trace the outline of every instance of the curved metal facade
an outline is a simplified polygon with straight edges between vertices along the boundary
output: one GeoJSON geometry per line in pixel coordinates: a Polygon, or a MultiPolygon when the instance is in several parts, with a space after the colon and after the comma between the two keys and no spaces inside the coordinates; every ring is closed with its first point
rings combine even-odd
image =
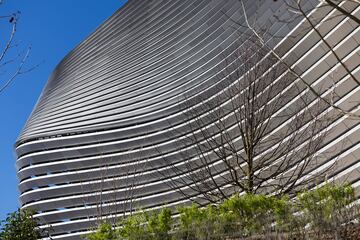
{"type": "MultiPolygon", "coordinates": [[[[190,130],[186,128],[183,106],[191,105],[192,98],[183,99],[179,96],[192,96],[213,91],[223,54],[239,47],[239,33],[234,22],[244,22],[244,16],[238,0],[130,0],[91,35],[66,56],[55,69],[17,141],[16,148],[21,207],[36,209],[43,228],[51,223],[52,239],[76,239],[95,225],[99,214],[109,218],[120,216],[132,206],[140,206],[144,208],[154,208],[166,205],[176,205],[188,202],[183,196],[170,188],[166,181],[153,173],[161,169],[162,153],[169,159],[181,160],[175,141],[177,137],[171,130],[185,134],[190,130]]],[[[359,114],[360,87],[346,75],[314,32],[302,27],[304,23],[301,18],[290,23],[278,22],[272,15],[284,16],[288,13],[283,1],[250,1],[245,1],[248,16],[267,27],[272,34],[285,37],[268,43],[283,49],[283,58],[290,61],[311,84],[327,86],[330,78],[340,80],[336,87],[340,99],[335,103],[349,111],[359,114]]],[[[352,182],[356,188],[359,184],[360,128],[359,121],[345,116],[340,116],[328,126],[332,130],[320,151],[329,151],[326,162],[339,161],[334,177],[352,182]]],[[[343,16],[320,26],[321,31],[331,43],[354,75],[360,78],[359,68],[360,33],[359,26],[343,16]]],[[[346,8],[356,16],[360,17],[360,7],[349,3],[346,8]]],[[[327,9],[317,14],[322,17],[329,18],[336,13],[327,9]]],[[[307,1],[315,6],[318,1],[307,1]]]]}

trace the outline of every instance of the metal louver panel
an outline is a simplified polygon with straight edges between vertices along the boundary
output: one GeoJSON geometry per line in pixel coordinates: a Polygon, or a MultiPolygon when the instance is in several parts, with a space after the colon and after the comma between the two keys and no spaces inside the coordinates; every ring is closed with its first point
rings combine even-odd
{"type": "MultiPolygon", "coordinates": [[[[189,201],[182,195],[169,187],[169,179],[159,177],[155,172],[167,170],[163,162],[164,154],[169,161],[180,162],[184,159],[175,141],[182,135],[188,134],[191,130],[186,125],[185,106],[192,106],[195,96],[217,92],[215,87],[222,79],[217,76],[225,54],[239,46],[239,35],[244,37],[250,30],[240,33],[236,29],[236,22],[244,22],[244,15],[239,0],[130,0],[84,41],[68,54],[59,64],[50,77],[16,144],[21,207],[35,209],[43,227],[52,226],[52,239],[77,239],[96,225],[100,200],[103,217],[116,218],[129,210],[131,204],[147,209],[185,204],[189,201]]],[[[278,22],[273,15],[286,16],[288,12],[282,1],[244,1],[249,19],[257,19],[259,24],[267,27],[272,34],[282,36],[282,39],[273,39],[273,46],[288,49],[281,54],[301,71],[305,80],[318,85],[326,84],[333,73],[341,80],[337,87],[340,97],[338,101],[341,106],[354,113],[359,114],[360,87],[346,75],[334,61],[330,53],[311,30],[302,28],[305,22],[299,19],[290,23],[278,22]]],[[[360,122],[345,116],[338,116],[329,126],[332,130],[320,151],[329,153],[324,165],[336,160],[340,162],[332,177],[349,180],[357,188],[360,183],[358,171],[360,166],[360,122]]],[[[335,18],[331,28],[326,24],[320,25],[321,31],[331,39],[342,59],[355,76],[360,77],[360,27],[344,17],[335,18]]],[[[348,4],[349,11],[360,18],[360,6],[348,4]]],[[[319,13],[323,18],[330,17],[335,12],[325,11],[319,13]]],[[[316,6],[319,2],[308,0],[309,4],[316,6]]],[[[329,106],[327,111],[335,111],[329,106]]]]}

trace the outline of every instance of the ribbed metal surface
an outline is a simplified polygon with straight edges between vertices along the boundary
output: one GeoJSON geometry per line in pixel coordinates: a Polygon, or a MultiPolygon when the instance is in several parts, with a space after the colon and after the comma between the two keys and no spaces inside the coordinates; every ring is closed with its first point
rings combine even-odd
{"type": "MultiPolygon", "coordinates": [[[[177,134],[173,132],[186,134],[190,131],[186,126],[183,106],[191,106],[194,96],[215,91],[216,82],[221,81],[217,75],[224,55],[239,45],[239,32],[234,29],[235,22],[244,22],[244,17],[238,0],[131,0],[61,61],[52,74],[38,102],[18,139],[16,147],[21,207],[35,209],[43,227],[51,223],[53,239],[76,239],[94,225],[98,214],[110,217],[120,215],[132,206],[140,206],[144,208],[154,208],[166,205],[176,205],[187,202],[183,196],[169,188],[165,180],[153,173],[162,168],[164,155],[171,161],[182,161],[176,145],[177,134]],[[105,202],[100,210],[98,202],[105,202]],[[191,96],[185,99],[180,96],[191,96]]],[[[257,18],[259,23],[267,26],[271,33],[285,36],[290,33],[297,38],[274,39],[274,45],[282,46],[284,58],[301,70],[303,78],[314,84],[329,86],[330,78],[342,79],[336,89],[341,98],[337,103],[345,109],[359,114],[360,87],[346,75],[314,32],[302,27],[304,23],[299,19],[290,24],[277,22],[273,15],[284,16],[288,13],[282,1],[250,1],[245,1],[248,16],[252,19],[257,18]]],[[[328,152],[327,162],[338,160],[336,177],[350,181],[357,187],[359,182],[360,130],[359,121],[342,115],[328,127],[332,129],[321,151],[328,152]]],[[[360,60],[359,49],[360,35],[359,26],[344,17],[339,17],[319,28],[331,42],[347,66],[359,78],[360,60]]],[[[359,18],[360,7],[350,3],[346,8],[359,18]]],[[[322,17],[331,17],[334,13],[328,9],[318,14],[322,17]]],[[[315,6],[318,1],[307,1],[315,6]]]]}

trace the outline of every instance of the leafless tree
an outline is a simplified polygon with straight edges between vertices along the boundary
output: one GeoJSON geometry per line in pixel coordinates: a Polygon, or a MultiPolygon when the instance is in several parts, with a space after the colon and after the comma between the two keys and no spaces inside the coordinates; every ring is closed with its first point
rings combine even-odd
{"type": "MultiPolygon", "coordinates": [[[[318,6],[309,8],[309,4],[305,5],[310,1],[300,0],[283,0],[290,14],[286,19],[278,19],[278,21],[289,23],[301,19],[305,19],[306,23],[303,26],[303,32],[308,31],[314,31],[320,40],[325,46],[327,49],[346,72],[349,77],[355,82],[357,86],[360,86],[360,80],[351,70],[340,56],[336,49],[335,45],[329,42],[320,29],[321,25],[332,20],[340,18],[350,18],[354,25],[359,25],[360,19],[347,8],[356,9],[360,6],[360,2],[357,0],[320,0],[318,6]],[[322,14],[313,14],[322,11],[327,12],[335,11],[330,17],[327,17],[322,14]],[[352,6],[346,6],[347,4],[352,6]]],[[[289,72],[297,78],[310,91],[316,96],[343,115],[346,115],[352,118],[359,119],[360,115],[343,108],[336,103],[337,98],[336,88],[337,82],[335,79],[334,81],[331,94],[323,96],[321,91],[310,84],[307,80],[303,78],[301,73],[285,60],[279,50],[268,44],[267,41],[270,38],[283,37],[263,34],[265,30],[258,26],[256,22],[250,22],[246,10],[244,3],[244,0],[239,0],[242,6],[242,10],[245,18],[245,24],[234,21],[237,25],[250,30],[257,38],[261,45],[269,50],[271,54],[287,68],[289,72]]]]}
{"type": "MultiPolygon", "coordinates": [[[[4,15],[0,16],[0,20],[7,24],[3,26],[8,26],[8,29],[3,28],[3,42],[0,42],[0,93],[2,93],[15,79],[21,75],[31,71],[39,65],[28,67],[25,66],[30,54],[31,50],[31,46],[29,46],[24,49],[21,43],[16,41],[15,38],[17,31],[18,22],[20,17],[20,12],[18,11],[8,15],[4,15]],[[7,39],[5,34],[5,33],[7,34],[7,39]]],[[[0,1],[0,7],[3,3],[3,1],[0,1]]]]}
{"type": "MultiPolygon", "coordinates": [[[[125,160],[120,165],[115,163],[120,159],[115,160],[115,158],[104,153],[99,153],[99,161],[103,163],[95,170],[98,176],[94,178],[92,171],[86,174],[86,179],[92,180],[88,182],[81,181],[82,202],[86,209],[89,207],[88,219],[95,217],[96,218],[95,229],[105,221],[113,226],[116,226],[120,218],[124,217],[129,214],[133,214],[137,207],[134,201],[135,195],[139,193],[139,181],[144,172],[142,171],[146,165],[146,158],[143,162],[137,161],[127,162],[126,159],[130,159],[130,155],[126,154],[121,159],[125,160]]],[[[142,156],[141,149],[140,150],[139,156],[142,156]]]]}
{"type": "Polygon", "coordinates": [[[327,134],[326,126],[331,119],[326,110],[326,103],[310,92],[304,93],[294,82],[294,77],[287,71],[287,67],[275,57],[255,38],[239,41],[239,48],[225,56],[217,74],[218,79],[211,90],[203,92],[194,99],[190,96],[185,97],[190,103],[183,107],[187,122],[188,134],[178,139],[178,150],[185,161],[177,164],[170,164],[170,187],[174,188],[193,200],[196,198],[214,202],[224,199],[235,193],[267,193],[272,192],[278,194],[291,193],[296,191],[298,187],[323,177],[328,168],[314,175],[310,172],[320,164],[321,155],[318,153],[327,134]]]}

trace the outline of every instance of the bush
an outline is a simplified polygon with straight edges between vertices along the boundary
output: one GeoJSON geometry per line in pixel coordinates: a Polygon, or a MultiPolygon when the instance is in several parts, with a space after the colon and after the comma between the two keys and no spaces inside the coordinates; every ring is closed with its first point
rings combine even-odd
{"type": "Polygon", "coordinates": [[[90,233],[87,237],[88,240],[116,240],[117,238],[117,234],[113,227],[109,224],[105,223],[103,224],[101,224],[97,231],[95,233],[91,234],[90,233]]]}
{"type": "Polygon", "coordinates": [[[240,233],[244,236],[249,236],[255,234],[264,234],[272,230],[274,221],[279,223],[277,224],[282,224],[286,219],[288,213],[287,206],[289,206],[289,202],[287,198],[278,198],[269,196],[248,194],[243,196],[235,196],[225,201],[221,206],[223,214],[227,215],[227,222],[232,222],[236,224],[236,229],[234,225],[232,231],[236,231],[240,233]]]}
{"type": "Polygon", "coordinates": [[[166,240],[171,239],[170,234],[169,234],[171,230],[172,226],[172,219],[171,214],[172,216],[171,210],[167,208],[163,208],[160,212],[151,212],[151,213],[147,215],[147,227],[151,237],[151,239],[157,240],[155,239],[161,239],[166,240]]]}
{"type": "Polygon", "coordinates": [[[89,236],[88,240],[113,240],[117,239],[138,240],[174,240],[178,239],[191,240],[218,240],[233,237],[244,238],[254,236],[258,239],[275,239],[279,236],[283,239],[305,239],[309,235],[332,234],[329,239],[338,238],[341,234],[345,234],[344,227],[348,223],[358,217],[359,213],[357,205],[349,207],[354,200],[354,189],[349,185],[340,186],[332,185],[326,185],[311,191],[304,191],[291,201],[286,196],[282,197],[249,194],[241,196],[236,195],[218,205],[208,205],[204,207],[200,207],[196,204],[178,209],[179,216],[173,222],[171,209],[164,208],[160,211],[146,212],[141,211],[120,221],[118,232],[108,225],[102,225],[96,233],[89,236]]]}
{"type": "Polygon", "coordinates": [[[133,215],[126,218],[119,223],[118,239],[137,240],[155,240],[159,239],[166,240],[171,239],[169,231],[172,229],[172,216],[171,210],[167,208],[164,208],[159,211],[154,211],[148,213],[141,211],[133,215]]]}
{"type": "Polygon", "coordinates": [[[219,237],[225,232],[226,228],[224,223],[225,223],[223,216],[221,215],[219,207],[213,205],[209,205],[204,208],[200,208],[194,204],[188,207],[182,207],[178,209],[180,214],[178,227],[175,231],[177,231],[176,238],[185,239],[197,239],[201,240],[204,239],[211,240],[220,239],[219,237]]]}
{"type": "Polygon", "coordinates": [[[304,217],[306,218],[306,222],[311,225],[312,229],[323,232],[331,231],[335,231],[339,228],[342,223],[346,223],[350,221],[352,217],[347,210],[347,206],[355,200],[354,190],[351,185],[346,185],[340,186],[327,184],[321,187],[311,191],[305,191],[299,194],[297,198],[300,206],[299,210],[304,213],[304,217]]]}
{"type": "Polygon", "coordinates": [[[149,235],[150,235],[147,229],[146,225],[147,217],[145,213],[141,211],[137,213],[126,218],[122,221],[120,223],[121,228],[119,230],[120,239],[135,240],[146,240],[151,239],[149,235]]]}

